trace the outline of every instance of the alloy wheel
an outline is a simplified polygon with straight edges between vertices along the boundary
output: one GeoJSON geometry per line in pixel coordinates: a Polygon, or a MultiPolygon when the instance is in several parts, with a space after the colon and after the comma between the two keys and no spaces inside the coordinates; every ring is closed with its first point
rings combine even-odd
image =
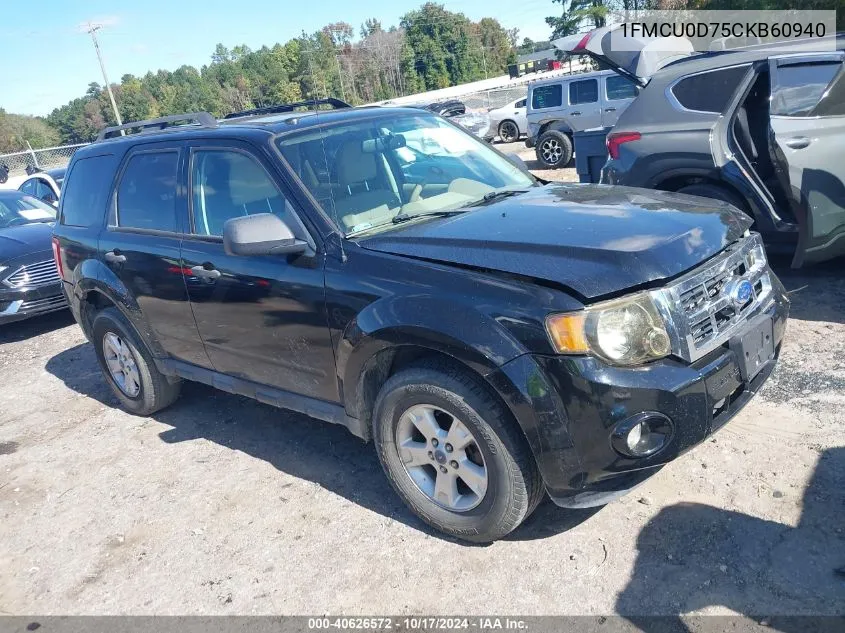
{"type": "Polygon", "coordinates": [[[467,426],[451,414],[440,408],[432,405],[416,405],[405,411],[400,417],[396,430],[396,447],[401,461],[408,475],[418,489],[437,505],[455,512],[466,512],[477,506],[483,500],[488,488],[488,471],[477,440],[467,426]]]}
{"type": "Polygon", "coordinates": [[[509,143],[517,140],[519,133],[515,124],[509,120],[501,124],[499,132],[499,135],[503,143],[509,143]]]}
{"type": "Polygon", "coordinates": [[[544,160],[548,164],[557,164],[561,159],[563,152],[561,145],[558,140],[551,138],[553,139],[548,139],[541,144],[541,154],[544,160]]]}
{"type": "Polygon", "coordinates": [[[140,374],[132,352],[126,343],[116,334],[108,331],[103,338],[103,350],[104,358],[110,374],[113,380],[124,394],[132,398],[136,397],[140,392],[140,374]]]}

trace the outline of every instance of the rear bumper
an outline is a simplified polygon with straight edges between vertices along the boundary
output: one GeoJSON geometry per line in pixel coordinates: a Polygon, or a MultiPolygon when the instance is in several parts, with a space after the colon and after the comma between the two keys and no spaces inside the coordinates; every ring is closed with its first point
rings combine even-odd
{"type": "Polygon", "coordinates": [[[508,403],[526,434],[550,496],[557,505],[568,507],[585,507],[604,504],[624,494],[659,470],[662,466],[694,447],[723,426],[747,404],[773,371],[784,333],[788,311],[788,302],[778,282],[774,301],[762,312],[772,317],[776,356],[749,382],[742,381],[736,355],[725,346],[692,364],[669,358],[636,368],[613,367],[591,357],[525,355],[508,362],[488,378],[508,403]],[[673,424],[671,437],[663,448],[651,456],[639,458],[625,457],[610,444],[614,429],[624,420],[643,412],[655,412],[669,418],[673,424]]]}
{"type": "Polygon", "coordinates": [[[8,289],[0,290],[0,324],[4,324],[22,320],[34,316],[65,309],[67,308],[67,303],[61,287],[61,281],[51,285],[22,290],[14,290],[8,289]]]}

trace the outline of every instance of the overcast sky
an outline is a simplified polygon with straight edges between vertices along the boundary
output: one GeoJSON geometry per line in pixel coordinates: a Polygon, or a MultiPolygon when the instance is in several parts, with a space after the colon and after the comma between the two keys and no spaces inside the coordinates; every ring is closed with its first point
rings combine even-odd
{"type": "MultiPolygon", "coordinates": [[[[79,29],[79,24],[92,20],[106,24],[99,36],[110,80],[117,83],[125,73],[139,75],[162,68],[173,70],[184,64],[200,66],[209,62],[216,43],[221,42],[228,47],[244,44],[254,48],[286,41],[304,31],[311,33],[330,22],[347,21],[357,29],[366,18],[377,17],[385,27],[397,23],[402,14],[421,5],[423,0],[321,0],[317,2],[286,0],[249,0],[243,3],[217,0],[143,0],[144,9],[136,8],[140,3],[119,3],[103,0],[40,0],[36,3],[19,0],[5,0],[0,11],[0,41],[4,42],[0,74],[0,106],[8,112],[45,115],[72,99],[83,95],[90,81],[103,82],[90,37],[79,29]]],[[[550,34],[543,18],[560,11],[560,5],[548,0],[445,0],[446,9],[465,13],[473,21],[485,16],[496,17],[505,28],[519,27],[520,38],[545,39],[550,34]]]]}

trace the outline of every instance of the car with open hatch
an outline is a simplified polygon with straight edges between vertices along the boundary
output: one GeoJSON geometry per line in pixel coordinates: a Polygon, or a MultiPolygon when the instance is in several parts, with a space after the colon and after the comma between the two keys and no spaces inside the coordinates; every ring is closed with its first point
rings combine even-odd
{"type": "Polygon", "coordinates": [[[562,51],[589,56],[640,86],[640,95],[620,116],[607,138],[608,160],[602,171],[601,183],[671,190],[725,201],[751,215],[770,252],[792,254],[794,267],[845,256],[845,164],[840,157],[845,135],[845,36],[809,39],[694,53],[688,41],[662,38],[633,38],[614,25],[553,42],[562,51]]]}
{"type": "Polygon", "coordinates": [[[63,191],[53,240],[58,267],[73,314],[95,349],[105,379],[126,411],[147,417],[176,401],[183,380],[194,380],[343,426],[373,444],[390,484],[413,512],[445,535],[487,543],[515,530],[547,494],[560,507],[594,507],[621,495],[720,428],[746,404],[774,368],[786,327],[788,301],[749,218],[725,202],[632,188],[542,183],[517,162],[435,114],[412,108],[301,109],[281,106],[220,121],[203,112],[111,127],[73,156],[63,191]]]}

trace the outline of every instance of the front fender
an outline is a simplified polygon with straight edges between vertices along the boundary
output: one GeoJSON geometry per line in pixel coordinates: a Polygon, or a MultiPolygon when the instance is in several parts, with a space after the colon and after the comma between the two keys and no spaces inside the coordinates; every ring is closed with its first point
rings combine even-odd
{"type": "Polygon", "coordinates": [[[429,296],[389,297],[370,304],[347,324],[337,348],[338,375],[344,385],[344,399],[348,411],[355,411],[356,386],[367,362],[381,351],[394,347],[411,345],[436,351],[452,357],[482,376],[494,371],[509,360],[526,352],[524,346],[492,318],[471,306],[442,300],[429,296]]]}

